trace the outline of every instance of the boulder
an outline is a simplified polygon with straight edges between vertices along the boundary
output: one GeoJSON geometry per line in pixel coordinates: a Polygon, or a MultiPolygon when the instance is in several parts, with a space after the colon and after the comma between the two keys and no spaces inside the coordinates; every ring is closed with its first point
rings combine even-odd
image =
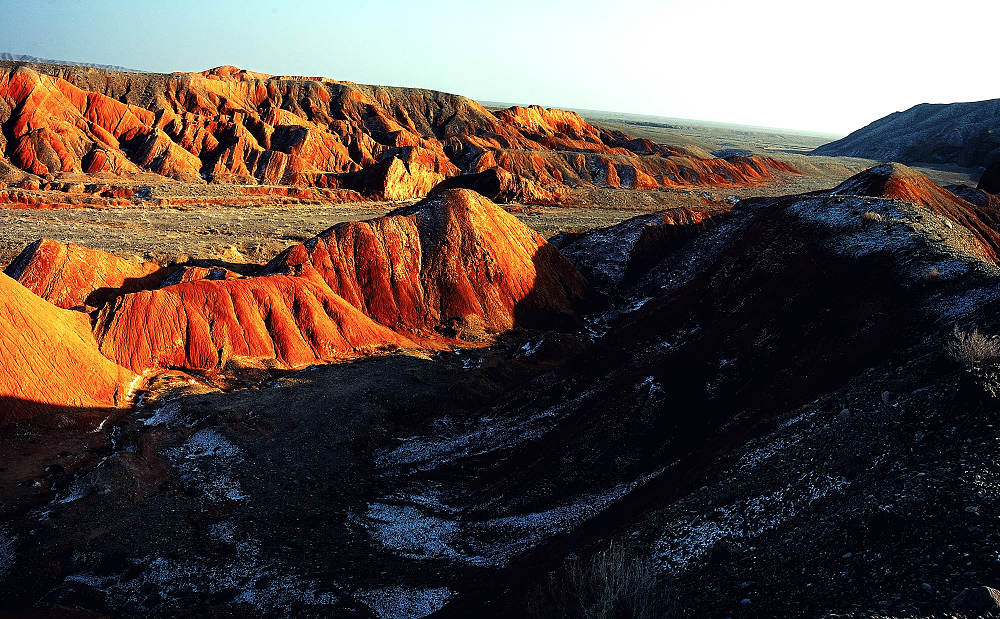
{"type": "Polygon", "coordinates": [[[1000,612],[1000,590],[987,586],[979,586],[965,589],[952,599],[950,606],[951,609],[956,611],[978,613],[1000,612]]]}
{"type": "Polygon", "coordinates": [[[987,167],[979,181],[977,188],[991,194],[1000,194],[1000,159],[987,167]]]}

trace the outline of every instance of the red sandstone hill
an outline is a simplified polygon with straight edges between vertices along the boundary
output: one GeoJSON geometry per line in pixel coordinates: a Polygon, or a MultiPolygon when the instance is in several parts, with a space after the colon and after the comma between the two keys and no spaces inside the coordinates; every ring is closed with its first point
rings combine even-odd
{"type": "MultiPolygon", "coordinates": [[[[516,107],[492,113],[471,99],[435,91],[368,86],[322,78],[278,77],[223,67],[196,74],[140,74],[88,68],[0,62],[0,121],[5,129],[0,139],[0,182],[30,186],[88,175],[104,179],[133,178],[152,173],[181,181],[302,185],[356,191],[373,198],[389,200],[419,197],[447,178],[501,169],[539,188],[515,196],[551,202],[555,191],[566,186],[591,185],[644,189],[669,186],[752,184],[772,179],[777,172],[793,172],[788,165],[768,158],[710,158],[701,153],[661,145],[595,127],[575,113],[538,107],[516,107]]],[[[504,199],[510,193],[498,192],[493,198],[504,199]]]]}
{"type": "Polygon", "coordinates": [[[3,272],[39,296],[60,308],[88,310],[96,309],[109,300],[124,293],[153,289],[163,286],[192,281],[234,279],[241,275],[223,268],[169,266],[164,268],[153,262],[139,262],[122,258],[110,253],[73,244],[65,244],[48,239],[38,239],[19,254],[3,272]]]}
{"type": "Polygon", "coordinates": [[[351,358],[379,349],[415,346],[410,340],[376,323],[324,286],[299,277],[271,276],[219,281],[204,280],[122,295],[104,306],[97,315],[94,330],[102,352],[109,358],[135,371],[162,368],[178,368],[203,370],[221,368],[232,358],[283,368],[296,368],[315,363],[351,358]]]}
{"type": "Polygon", "coordinates": [[[461,336],[504,331],[516,325],[537,325],[575,319],[575,308],[588,294],[588,284],[573,266],[538,234],[487,199],[469,190],[451,190],[370,221],[340,223],[309,241],[289,248],[265,266],[265,272],[299,274],[325,283],[330,289],[379,323],[402,331],[453,330],[461,336]]]}
{"type": "MultiPolygon", "coordinates": [[[[229,361],[278,368],[296,368],[311,364],[353,358],[381,350],[441,345],[442,335],[480,342],[515,326],[551,326],[577,323],[576,309],[589,297],[590,287],[575,268],[538,234],[486,198],[468,190],[450,190],[379,219],[339,224],[304,244],[294,245],[274,259],[259,277],[243,277],[221,268],[167,267],[127,261],[105,252],[43,239],[30,245],[7,269],[28,288],[4,280],[42,310],[38,316],[65,316],[54,306],[87,310],[97,307],[91,337],[86,314],[70,323],[88,343],[88,355],[102,353],[111,361],[135,372],[160,369],[211,370],[224,368],[229,361]]],[[[45,318],[24,328],[25,337],[49,338],[48,323],[72,320],[45,318]]],[[[62,371],[63,380],[80,382],[79,365],[62,371]]],[[[55,353],[43,353],[44,358],[59,359],[55,353]]],[[[31,350],[18,342],[16,350],[31,350]]]]}
{"type": "Polygon", "coordinates": [[[161,267],[154,263],[142,263],[123,259],[109,253],[73,244],[64,244],[48,239],[40,239],[30,245],[5,269],[5,273],[39,296],[59,307],[66,309],[96,307],[115,294],[156,286],[163,277],[161,267]]]}
{"type": "Polygon", "coordinates": [[[101,355],[91,332],[88,318],[85,314],[60,309],[36,296],[7,276],[0,274],[0,425],[64,407],[76,409],[100,409],[116,407],[125,403],[134,375],[101,355]]]}
{"type": "Polygon", "coordinates": [[[987,261],[996,263],[1000,245],[1000,209],[987,200],[978,205],[968,201],[950,191],[936,185],[926,177],[903,165],[896,163],[886,163],[874,167],[850,178],[833,190],[833,194],[870,196],[902,200],[925,206],[937,213],[969,229],[981,244],[981,248],[971,250],[976,255],[987,261]]]}

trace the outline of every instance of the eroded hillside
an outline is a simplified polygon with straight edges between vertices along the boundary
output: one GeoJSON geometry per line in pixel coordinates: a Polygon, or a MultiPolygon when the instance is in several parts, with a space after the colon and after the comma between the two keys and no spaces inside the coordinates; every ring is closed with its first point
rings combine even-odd
{"type": "MultiPolygon", "coordinates": [[[[444,180],[468,175],[493,175],[487,183],[475,176],[448,186],[494,187],[487,195],[493,199],[551,203],[565,196],[566,188],[586,186],[650,189],[666,187],[755,185],[796,171],[786,163],[760,156],[717,158],[697,149],[667,146],[590,125],[576,113],[538,107],[514,107],[493,113],[469,98],[427,90],[368,86],[324,78],[271,76],[225,66],[195,74],[159,74],[120,72],[81,67],[0,62],[0,180],[17,189],[56,189],[120,199],[133,197],[128,188],[114,188],[116,181],[157,178],[189,183],[292,185],[329,190],[325,198],[394,200],[422,197],[444,180]]],[[[29,203],[33,200],[16,191],[7,191],[8,201],[29,203]]]]}

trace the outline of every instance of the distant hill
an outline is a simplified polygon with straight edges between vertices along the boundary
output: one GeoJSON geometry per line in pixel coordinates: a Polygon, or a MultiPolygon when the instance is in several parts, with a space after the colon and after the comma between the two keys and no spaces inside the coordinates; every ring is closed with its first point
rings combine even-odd
{"type": "Polygon", "coordinates": [[[965,167],[983,167],[1000,157],[1000,99],[984,101],[946,104],[920,104],[902,112],[897,112],[876,121],[839,140],[820,146],[811,154],[833,156],[849,156],[911,164],[921,163],[942,164],[954,164],[965,167]]]}
{"type": "Polygon", "coordinates": [[[760,184],[796,170],[786,163],[765,156],[718,158],[699,150],[670,146],[592,125],[576,113],[533,106],[490,111],[469,98],[429,90],[361,85],[319,77],[275,76],[225,66],[198,73],[138,73],[0,60],[0,183],[34,188],[53,181],[79,182],[86,175],[127,181],[150,173],[186,183],[293,185],[330,189],[353,199],[402,200],[424,196],[447,178],[466,175],[456,186],[489,192],[491,198],[550,203],[577,186],[646,189],[701,186],[730,187],[760,184]]]}
{"type": "Polygon", "coordinates": [[[0,60],[5,61],[27,62],[51,64],[89,67],[109,70],[133,72],[145,72],[140,70],[114,65],[110,65],[59,60],[48,59],[27,55],[14,54],[7,52],[0,52],[0,60]]]}

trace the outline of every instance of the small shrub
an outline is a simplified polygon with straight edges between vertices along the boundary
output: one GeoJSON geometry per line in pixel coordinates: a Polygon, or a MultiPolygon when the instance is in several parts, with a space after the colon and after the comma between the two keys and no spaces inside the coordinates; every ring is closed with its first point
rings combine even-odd
{"type": "Polygon", "coordinates": [[[529,612],[532,616],[589,619],[647,618],[662,617],[666,614],[666,599],[652,560],[645,557],[631,557],[621,545],[613,545],[587,560],[575,557],[567,560],[560,571],[552,576],[547,587],[539,587],[530,601],[529,612]]]}
{"type": "Polygon", "coordinates": [[[884,217],[879,213],[872,211],[867,211],[861,215],[862,221],[866,223],[879,223],[884,221],[884,217]]]}
{"type": "Polygon", "coordinates": [[[975,327],[970,331],[965,331],[956,326],[953,332],[952,338],[945,346],[947,352],[955,360],[967,366],[976,366],[988,360],[1000,357],[1000,342],[996,337],[983,334],[975,327]]]}

